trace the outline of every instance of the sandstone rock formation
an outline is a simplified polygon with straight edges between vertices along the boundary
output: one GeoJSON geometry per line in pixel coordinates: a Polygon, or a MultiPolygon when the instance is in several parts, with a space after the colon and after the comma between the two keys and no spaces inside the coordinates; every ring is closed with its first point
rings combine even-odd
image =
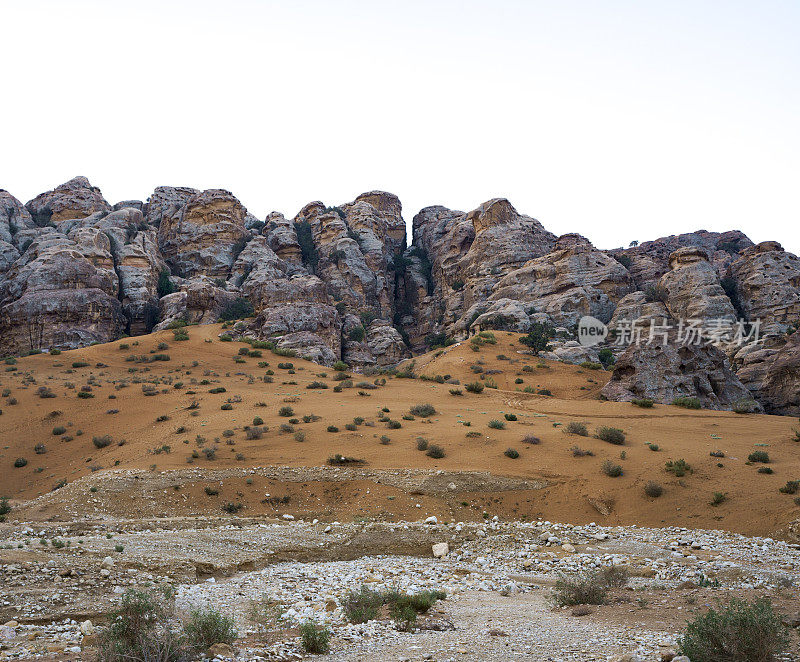
{"type": "MultiPolygon", "coordinates": [[[[0,353],[19,353],[47,347],[71,347],[166,327],[177,319],[193,323],[217,322],[223,315],[253,311],[243,327],[246,332],[329,365],[341,358],[356,369],[390,366],[447,338],[463,339],[482,329],[528,330],[535,321],[559,328],[559,337],[547,357],[570,362],[597,361],[599,346],[587,348],[575,343],[574,327],[584,314],[617,327],[623,320],[676,324],[678,319],[761,319],[768,338],[742,346],[723,347],[748,389],[770,411],[791,413],[796,405],[794,380],[795,342],[785,339],[800,321],[800,260],[773,241],[755,245],[740,232],[698,232],[661,238],[624,249],[603,252],[576,233],[556,238],[535,219],[520,213],[504,198],[492,199],[465,213],[439,206],[423,208],[413,219],[413,243],[408,247],[400,200],[392,194],[374,190],[335,207],[314,200],[290,218],[273,211],[263,221],[252,215],[230,191],[164,186],[156,188],[146,201],[127,200],[111,205],[85,177],[77,177],[23,204],[0,189],[0,353]]],[[[644,395],[666,401],[680,394],[698,394],[709,406],[724,407],[747,393],[716,348],[627,349],[610,338],[606,346],[622,356],[606,396],[624,399],[644,395]]]]}
{"type": "Polygon", "coordinates": [[[674,339],[664,346],[660,343],[630,345],[617,360],[612,377],[601,393],[610,400],[627,401],[637,398],[648,398],[660,403],[670,403],[676,398],[684,396],[699,398],[704,408],[717,409],[729,408],[739,400],[751,399],[751,395],[732,370],[724,353],[712,345],[680,345],[674,339]]]}
{"type": "Polygon", "coordinates": [[[109,203],[104,199],[99,189],[91,185],[86,177],[76,177],[52,190],[41,194],[25,205],[36,225],[40,227],[50,224],[54,224],[64,220],[86,217],[96,212],[106,212],[111,210],[109,203]]]}

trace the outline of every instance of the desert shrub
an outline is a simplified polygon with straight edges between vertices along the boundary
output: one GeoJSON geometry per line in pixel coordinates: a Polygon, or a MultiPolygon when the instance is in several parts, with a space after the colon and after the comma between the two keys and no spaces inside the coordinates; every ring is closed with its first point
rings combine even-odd
{"type": "Polygon", "coordinates": [[[558,606],[572,606],[585,604],[600,605],[606,603],[608,587],[601,579],[597,572],[573,576],[559,575],[557,579],[550,599],[558,606]]]}
{"type": "Polygon", "coordinates": [[[596,574],[598,582],[609,588],[620,588],[624,586],[628,583],[630,575],[626,567],[612,565],[610,566],[605,566],[599,569],[596,574]]]}
{"type": "Polygon", "coordinates": [[[773,474],[774,472],[772,468],[770,467],[760,467],[757,471],[757,473],[764,474],[773,474]]]}
{"type": "Polygon", "coordinates": [[[342,602],[342,608],[346,618],[351,623],[358,624],[373,620],[377,618],[384,600],[382,594],[367,587],[362,585],[358,591],[348,591],[342,602]]]}
{"type": "Polygon", "coordinates": [[[573,421],[568,424],[564,430],[565,433],[569,434],[573,434],[586,437],[588,436],[588,432],[587,428],[585,424],[580,422],[573,421]]]}
{"type": "Polygon", "coordinates": [[[620,477],[623,473],[622,467],[620,465],[616,464],[610,460],[605,460],[601,466],[601,469],[604,474],[610,477],[620,477]]]}
{"type": "Polygon", "coordinates": [[[320,381],[315,380],[310,383],[305,387],[308,389],[327,389],[328,387],[329,386],[325,383],[320,381]]]}
{"type": "Polygon", "coordinates": [[[571,446],[570,451],[574,457],[594,456],[592,450],[584,450],[577,446],[571,446]]]}
{"type": "Polygon", "coordinates": [[[789,641],[780,616],[773,609],[769,601],[761,597],[750,603],[734,597],[726,606],[718,605],[687,623],[685,632],[678,640],[679,652],[696,662],[770,662],[776,659],[787,649],[789,641]]]}
{"type": "Polygon", "coordinates": [[[216,455],[217,449],[216,447],[206,447],[201,450],[205,456],[207,460],[211,461],[216,459],[216,455]]]}
{"type": "Polygon", "coordinates": [[[515,414],[507,413],[503,415],[505,416],[503,417],[507,420],[505,421],[513,422],[518,420],[518,418],[515,414]]]}
{"type": "Polygon", "coordinates": [[[597,428],[594,436],[598,439],[617,445],[622,445],[625,441],[625,434],[621,429],[605,426],[597,428]]]}
{"type": "Polygon", "coordinates": [[[6,515],[10,513],[12,509],[11,505],[9,504],[8,497],[0,497],[0,522],[4,522],[6,518],[6,515]]]}
{"type": "Polygon", "coordinates": [[[671,460],[666,462],[665,467],[666,471],[674,474],[675,476],[680,478],[693,471],[688,463],[683,459],[679,459],[674,461],[671,460]]]}
{"type": "Polygon", "coordinates": [[[204,650],[216,643],[231,644],[238,637],[233,618],[224,616],[212,608],[204,608],[191,611],[187,620],[184,625],[184,629],[187,641],[195,650],[204,650]]]}
{"type": "Polygon", "coordinates": [[[109,625],[100,631],[98,638],[98,662],[182,662],[190,657],[183,634],[170,623],[174,612],[174,604],[171,590],[166,587],[160,590],[144,590],[128,589],[123,595],[120,607],[109,615],[109,625]]]}
{"type": "Polygon", "coordinates": [[[503,452],[505,456],[511,459],[518,459],[520,456],[519,452],[514,449],[510,448],[503,452]]]}
{"type": "Polygon", "coordinates": [[[330,425],[326,428],[329,433],[335,433],[339,432],[339,428],[338,427],[333,425],[330,425]]]}
{"type": "Polygon", "coordinates": [[[77,393],[77,397],[81,399],[87,399],[94,398],[94,394],[90,392],[86,391],[80,391],[77,393]]]}
{"type": "Polygon", "coordinates": [[[721,450],[717,450],[709,452],[710,457],[723,458],[725,457],[725,453],[721,450]]]}
{"type": "Polygon", "coordinates": [[[103,435],[101,436],[94,436],[92,442],[96,448],[101,449],[106,447],[110,445],[114,441],[110,435],[103,435]]]}
{"type": "Polygon", "coordinates": [[[399,429],[403,426],[402,425],[399,421],[393,420],[391,420],[391,419],[387,421],[387,427],[390,429],[399,429]]]}
{"type": "Polygon", "coordinates": [[[654,405],[654,400],[647,398],[637,398],[639,399],[634,399],[630,402],[634,405],[643,408],[652,408],[654,405]]]}
{"type": "Polygon", "coordinates": [[[261,427],[257,426],[248,428],[245,432],[246,440],[257,440],[262,439],[264,431],[261,427]]]}
{"type": "Polygon", "coordinates": [[[41,443],[37,443],[34,447],[34,452],[37,454],[45,454],[47,451],[45,444],[41,443]]]}
{"type": "Polygon", "coordinates": [[[251,303],[244,297],[238,297],[233,301],[225,306],[219,317],[219,321],[231,321],[251,317],[254,313],[254,309],[251,303]]]}
{"type": "Polygon", "coordinates": [[[489,428],[494,429],[505,429],[505,423],[501,421],[496,419],[492,419],[487,424],[489,428]]]}
{"type": "Polygon", "coordinates": [[[580,364],[581,368],[593,370],[599,370],[603,368],[603,366],[601,363],[589,361],[585,361],[580,364]]]}
{"type": "Polygon", "coordinates": [[[536,445],[541,443],[541,439],[531,434],[529,434],[524,436],[520,441],[525,444],[536,445]]]}
{"type": "Polygon", "coordinates": [[[216,488],[210,486],[206,486],[204,489],[206,495],[211,496],[215,496],[219,495],[219,490],[216,488]]]}
{"type": "Polygon", "coordinates": [[[484,390],[484,385],[479,382],[473,382],[467,383],[464,387],[467,392],[479,394],[484,390]]]}
{"type": "Polygon", "coordinates": [[[779,487],[779,492],[786,494],[796,494],[800,488],[800,480],[791,480],[787,481],[786,485],[780,488],[779,487]]]}
{"type": "Polygon", "coordinates": [[[318,624],[314,619],[310,619],[303,622],[300,626],[300,635],[303,648],[307,653],[324,654],[328,652],[330,647],[329,643],[331,634],[330,630],[327,626],[318,624]]]}
{"type": "Polygon", "coordinates": [[[552,392],[548,389],[538,389],[536,392],[537,394],[545,396],[552,396],[552,392]]]}
{"type": "Polygon", "coordinates": [[[768,453],[762,450],[752,451],[748,456],[748,461],[752,462],[763,463],[769,463],[770,459],[768,453]]]}
{"type": "Polygon", "coordinates": [[[436,410],[434,406],[428,402],[424,404],[419,404],[415,405],[410,408],[410,414],[414,416],[424,417],[428,417],[436,414],[436,410]]]}
{"type": "Polygon", "coordinates": [[[445,457],[446,453],[442,447],[435,444],[433,444],[428,447],[426,454],[428,456],[435,459],[440,459],[445,457]]]}
{"type": "Polygon", "coordinates": [[[246,613],[247,620],[256,627],[260,640],[269,645],[274,643],[278,640],[281,630],[281,619],[283,611],[279,602],[268,597],[264,597],[260,599],[251,601],[248,606],[246,613]]]}
{"type": "Polygon", "coordinates": [[[240,511],[244,506],[240,503],[228,502],[223,505],[222,508],[223,511],[229,514],[235,514],[240,511]]]}
{"type": "Polygon", "coordinates": [[[17,458],[14,462],[14,467],[16,468],[20,468],[25,467],[28,463],[27,459],[25,458],[19,457],[21,458],[17,458]]]}
{"type": "Polygon", "coordinates": [[[84,361],[73,361],[71,365],[73,369],[81,368],[86,367],[90,364],[84,361]]]}
{"type": "Polygon", "coordinates": [[[278,415],[284,417],[290,417],[294,416],[294,411],[292,407],[288,406],[284,406],[279,409],[278,415]]]}
{"type": "Polygon", "coordinates": [[[421,437],[419,438],[418,438],[416,442],[416,446],[417,450],[422,451],[424,451],[428,449],[429,443],[427,439],[421,437]]]}
{"type": "Polygon", "coordinates": [[[37,393],[38,397],[42,398],[42,399],[55,398],[56,396],[48,386],[42,386],[37,389],[37,393]]]}
{"type": "Polygon", "coordinates": [[[542,351],[549,351],[550,347],[549,341],[555,336],[555,330],[548,324],[543,324],[536,321],[532,326],[528,334],[519,338],[520,343],[529,347],[533,355],[537,355],[542,351]]]}
{"type": "Polygon", "coordinates": [[[732,408],[733,411],[738,414],[748,414],[758,412],[758,405],[753,399],[743,398],[733,403],[732,408]]]}
{"type": "Polygon", "coordinates": [[[675,398],[672,403],[673,405],[685,408],[692,409],[701,409],[701,402],[699,398],[695,397],[685,396],[680,396],[682,397],[675,398]]]}
{"type": "Polygon", "coordinates": [[[56,436],[62,435],[66,432],[66,428],[63,426],[57,426],[52,429],[52,434],[56,436]]]}
{"type": "Polygon", "coordinates": [[[709,505],[714,506],[720,505],[722,503],[727,500],[727,494],[720,492],[713,492],[712,499],[709,505]]]}
{"type": "Polygon", "coordinates": [[[652,481],[648,481],[644,487],[644,491],[647,496],[654,498],[660,497],[663,493],[663,487],[659,483],[652,481]]]}
{"type": "Polygon", "coordinates": [[[458,388],[451,388],[453,389],[449,389],[449,393],[454,396],[461,396],[464,394],[463,393],[462,389],[458,388]]]}

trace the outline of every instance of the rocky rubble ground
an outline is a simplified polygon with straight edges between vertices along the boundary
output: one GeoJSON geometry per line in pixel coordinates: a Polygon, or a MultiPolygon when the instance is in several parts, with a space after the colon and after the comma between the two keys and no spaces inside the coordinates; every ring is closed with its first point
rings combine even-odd
{"type": "MultiPolygon", "coordinates": [[[[800,578],[800,545],[716,531],[664,528],[577,526],[544,521],[532,522],[441,523],[433,516],[424,521],[387,524],[289,521],[268,523],[211,523],[205,528],[175,526],[168,521],[93,524],[7,525],[0,533],[0,620],[0,659],[29,659],[54,654],[60,659],[90,659],[96,627],[126,589],[167,582],[177,586],[177,605],[180,611],[207,605],[234,617],[241,637],[232,649],[216,648],[218,656],[247,660],[299,659],[301,652],[295,628],[309,617],[332,627],[331,660],[668,660],[684,621],[704,605],[738,596],[769,596],[791,625],[798,625],[796,585],[800,578]],[[341,604],[347,592],[363,586],[412,592],[441,588],[448,594],[419,623],[415,633],[398,632],[387,617],[354,626],[345,620],[341,604]],[[554,608],[548,598],[558,574],[572,575],[605,566],[622,566],[630,572],[629,586],[615,591],[611,601],[577,617],[570,608],[554,608]],[[284,632],[279,644],[265,644],[247,617],[248,605],[266,595],[284,605],[284,632]],[[424,536],[432,551],[425,556],[371,555],[369,539],[401,541],[408,536],[424,536]],[[259,563],[257,558],[284,548],[292,555],[259,563]],[[354,539],[363,541],[352,557],[346,551],[354,539]],[[210,544],[221,565],[208,563],[210,544]]],[[[792,655],[784,659],[799,659],[796,636],[792,655]]]]}

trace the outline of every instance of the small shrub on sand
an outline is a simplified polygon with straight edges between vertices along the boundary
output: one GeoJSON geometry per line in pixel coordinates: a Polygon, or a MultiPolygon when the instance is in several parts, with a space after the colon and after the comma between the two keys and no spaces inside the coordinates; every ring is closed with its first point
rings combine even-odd
{"type": "Polygon", "coordinates": [[[648,481],[645,486],[644,489],[645,494],[649,497],[655,498],[660,497],[663,493],[663,487],[658,483],[654,481],[648,481]]]}
{"type": "Polygon", "coordinates": [[[672,403],[673,405],[685,408],[692,409],[701,409],[702,405],[700,399],[696,397],[683,396],[675,398],[672,403]]]}
{"type": "Polygon", "coordinates": [[[588,432],[587,428],[585,424],[580,422],[572,421],[564,429],[565,434],[573,434],[586,437],[588,436],[588,432]]]}
{"type": "Polygon", "coordinates": [[[647,398],[640,398],[638,399],[634,399],[630,402],[634,405],[643,408],[652,408],[654,405],[654,400],[647,398]]]}
{"type": "Polygon", "coordinates": [[[518,459],[520,456],[519,452],[514,449],[510,448],[503,452],[505,456],[511,459],[518,459]]]}
{"type": "Polygon", "coordinates": [[[414,416],[423,417],[428,417],[436,414],[436,410],[434,406],[428,402],[424,404],[419,404],[415,405],[410,408],[410,414],[414,416]]]}
{"type": "Polygon", "coordinates": [[[426,455],[431,458],[438,459],[444,458],[446,454],[443,448],[435,444],[428,446],[426,455]]]}
{"type": "Polygon", "coordinates": [[[595,438],[617,445],[622,445],[625,441],[625,433],[620,429],[606,426],[598,427],[595,433],[595,438]]]}
{"type": "Polygon", "coordinates": [[[622,467],[620,465],[616,464],[610,460],[605,460],[601,466],[601,470],[606,476],[613,477],[620,477],[623,473],[622,467]]]}

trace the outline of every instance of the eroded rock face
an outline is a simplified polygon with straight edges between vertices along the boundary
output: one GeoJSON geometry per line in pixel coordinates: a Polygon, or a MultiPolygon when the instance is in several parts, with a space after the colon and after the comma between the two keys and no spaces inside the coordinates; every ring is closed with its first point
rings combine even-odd
{"type": "Polygon", "coordinates": [[[649,398],[657,402],[669,404],[676,398],[684,396],[699,398],[704,408],[717,409],[728,409],[737,401],[751,398],[750,393],[733,372],[724,353],[712,345],[680,345],[673,336],[670,343],[664,345],[660,343],[631,345],[618,357],[611,379],[601,393],[611,401],[628,401],[638,398],[649,398]]]}
{"type": "Polygon", "coordinates": [[[745,249],[731,266],[731,273],[736,282],[738,299],[742,310],[749,320],[761,319],[762,323],[762,331],[769,333],[782,333],[791,325],[796,325],[800,319],[800,258],[791,253],[786,252],[778,242],[768,241],[745,249]]]}
{"type": "Polygon", "coordinates": [[[756,400],[760,402],[767,413],[796,416],[800,416],[800,332],[796,332],[787,338],[783,336],[768,338],[758,344],[741,351],[736,358],[741,365],[737,374],[756,400]]]}
{"type": "Polygon", "coordinates": [[[715,268],[720,279],[725,276],[731,263],[737,258],[740,252],[753,244],[746,235],[738,231],[719,233],[700,230],[696,232],[665,237],[642,243],[634,247],[612,251],[611,253],[618,256],[626,256],[630,261],[629,270],[638,290],[644,290],[656,284],[661,277],[670,270],[670,256],[680,248],[688,247],[703,249],[709,257],[709,261],[715,268]]]}
{"type": "Polygon", "coordinates": [[[657,286],[664,294],[664,301],[673,319],[698,319],[703,320],[720,319],[733,320],[737,319],[736,311],[721,285],[717,270],[710,264],[708,254],[703,248],[685,247],[679,249],[670,255],[670,270],[660,278],[657,286]]]}
{"type": "Polygon", "coordinates": [[[28,210],[36,226],[42,227],[52,223],[58,223],[63,220],[84,218],[96,212],[110,212],[111,207],[98,188],[91,185],[87,178],[80,176],[74,178],[50,191],[41,194],[26,204],[28,210]]]}
{"type": "Polygon", "coordinates": [[[230,192],[219,189],[211,189],[191,196],[180,210],[172,215],[162,214],[158,231],[159,245],[162,253],[174,272],[183,277],[204,275],[214,278],[227,278],[238,253],[244,246],[251,235],[245,228],[246,209],[230,192]]]}
{"type": "MultiPolygon", "coordinates": [[[[519,269],[513,271],[496,283],[488,300],[492,302],[498,299],[513,300],[528,303],[530,313],[544,313],[555,326],[574,327],[582,316],[590,315],[606,323],[610,320],[619,301],[633,289],[633,283],[626,269],[618,262],[607,254],[594,248],[589,241],[580,235],[570,234],[559,237],[552,251],[541,257],[531,260],[519,269]]],[[[529,324],[517,330],[526,331],[529,324]]]]}
{"type": "Polygon", "coordinates": [[[542,256],[551,251],[555,244],[555,236],[545,230],[537,220],[519,213],[507,199],[498,198],[486,202],[471,212],[465,213],[440,207],[425,207],[414,219],[414,246],[406,253],[411,260],[405,279],[405,293],[409,307],[404,321],[411,337],[412,347],[424,348],[426,335],[442,333],[454,336],[471,324],[466,314],[474,305],[487,301],[500,281],[530,260],[542,256]]]}
{"type": "Polygon", "coordinates": [[[26,207],[16,198],[5,190],[0,189],[0,241],[10,244],[14,244],[14,237],[20,230],[31,229],[35,227],[31,216],[26,207]]]}
{"type": "Polygon", "coordinates": [[[117,285],[115,273],[106,269],[109,244],[105,244],[100,236],[76,236],[77,241],[57,232],[52,231],[42,234],[10,268],[0,286],[0,354],[17,354],[33,350],[53,347],[67,349],[115,339],[124,331],[126,324],[121,305],[116,297],[117,285]]]}
{"type": "Polygon", "coordinates": [[[163,296],[159,301],[160,320],[159,324],[155,326],[155,330],[160,330],[168,327],[171,322],[182,320],[192,324],[205,324],[216,323],[224,309],[236,299],[236,294],[216,285],[212,279],[202,276],[181,282],[179,291],[163,296]]]}

